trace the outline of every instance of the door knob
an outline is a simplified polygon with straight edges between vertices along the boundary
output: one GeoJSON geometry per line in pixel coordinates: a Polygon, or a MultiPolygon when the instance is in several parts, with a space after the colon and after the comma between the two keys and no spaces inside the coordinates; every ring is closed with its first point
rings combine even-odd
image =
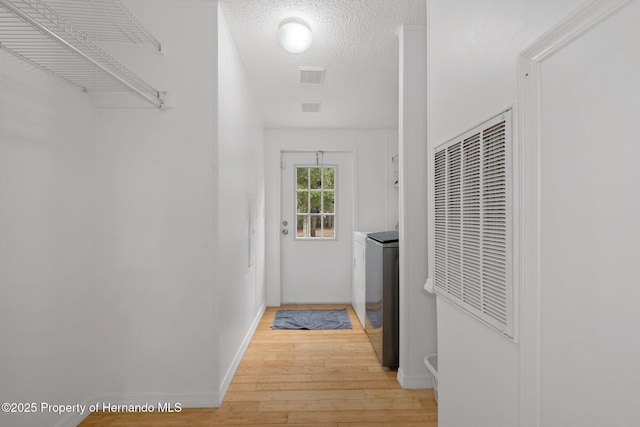
{"type": "Polygon", "coordinates": [[[281,231],[283,235],[286,235],[284,236],[288,235],[288,229],[282,229],[282,231],[281,231]]]}

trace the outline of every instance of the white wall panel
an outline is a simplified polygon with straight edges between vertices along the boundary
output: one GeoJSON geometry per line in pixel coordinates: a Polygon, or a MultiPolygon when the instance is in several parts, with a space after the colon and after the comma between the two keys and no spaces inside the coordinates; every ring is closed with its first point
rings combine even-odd
{"type": "Polygon", "coordinates": [[[423,288],[428,274],[428,229],[427,214],[428,178],[427,131],[426,50],[426,28],[422,26],[405,26],[400,30],[399,45],[400,54],[399,61],[400,72],[399,149],[400,259],[400,352],[398,376],[401,385],[406,388],[428,388],[432,386],[431,376],[423,362],[425,355],[436,352],[436,316],[435,297],[425,292],[423,288]]]}
{"type": "Polygon", "coordinates": [[[219,340],[219,365],[223,391],[228,387],[242,352],[238,353],[247,338],[253,324],[265,305],[264,256],[264,129],[246,73],[230,34],[221,9],[218,8],[218,27],[219,143],[219,219],[220,239],[218,243],[221,268],[219,272],[217,286],[218,324],[223,326],[218,328],[219,340]],[[248,197],[254,198],[256,205],[256,247],[255,264],[250,267],[248,262],[249,244],[247,233],[249,222],[248,197]]]}
{"type": "Polygon", "coordinates": [[[129,1],[128,5],[140,20],[170,48],[164,56],[125,46],[113,47],[115,55],[127,57],[132,69],[140,68],[150,80],[173,94],[177,102],[171,110],[106,108],[98,111],[96,129],[98,143],[101,234],[100,303],[96,311],[102,320],[99,336],[97,367],[99,391],[104,400],[129,402],[167,399],[180,401],[185,406],[209,406],[216,405],[219,380],[216,306],[218,221],[217,36],[217,2],[129,1]]]}
{"type": "MultiPolygon", "coordinates": [[[[93,134],[94,116],[87,97],[75,87],[0,50],[0,337],[0,401],[5,402],[83,402],[95,392],[96,327],[98,323],[95,294],[98,283],[96,276],[96,147],[93,134]]],[[[53,414],[0,414],[0,425],[22,426],[53,425],[63,417],[53,414]]]]}

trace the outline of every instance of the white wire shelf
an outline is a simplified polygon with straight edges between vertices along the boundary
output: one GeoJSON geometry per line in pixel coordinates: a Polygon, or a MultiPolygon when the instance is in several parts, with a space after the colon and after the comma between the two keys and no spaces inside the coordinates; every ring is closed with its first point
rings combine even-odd
{"type": "Polygon", "coordinates": [[[119,15],[104,20],[112,23],[113,29],[108,31],[97,25],[94,35],[102,41],[125,41],[150,44],[159,50],[161,45],[149,34],[151,40],[135,19],[118,0],[50,0],[46,3],[40,0],[0,0],[0,48],[87,91],[119,91],[126,90],[132,92],[160,108],[164,108],[164,94],[153,87],[123,65],[98,45],[89,35],[72,25],[70,21],[47,3],[59,3],[61,8],[71,15],[75,23],[85,20],[80,26],[89,28],[97,18],[91,13],[103,13],[97,16],[101,19],[113,8],[117,8],[119,15]],[[88,2],[95,7],[101,3],[105,8],[101,12],[97,9],[90,13],[88,2]],[[123,19],[121,25],[116,25],[115,20],[118,16],[123,19]],[[125,36],[136,40],[125,40],[125,36]]]}
{"type": "Polygon", "coordinates": [[[48,5],[67,20],[70,24],[96,41],[124,42],[151,45],[156,51],[161,51],[161,44],[137,19],[120,0],[45,0],[48,5]]]}

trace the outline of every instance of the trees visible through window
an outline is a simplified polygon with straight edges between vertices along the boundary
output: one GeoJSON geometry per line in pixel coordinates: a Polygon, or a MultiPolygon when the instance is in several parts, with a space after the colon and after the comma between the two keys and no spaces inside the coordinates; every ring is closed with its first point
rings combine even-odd
{"type": "Polygon", "coordinates": [[[335,198],[335,190],[336,172],[335,167],[320,167],[298,166],[296,172],[296,218],[297,230],[296,237],[300,239],[335,239],[336,235],[335,198]]]}

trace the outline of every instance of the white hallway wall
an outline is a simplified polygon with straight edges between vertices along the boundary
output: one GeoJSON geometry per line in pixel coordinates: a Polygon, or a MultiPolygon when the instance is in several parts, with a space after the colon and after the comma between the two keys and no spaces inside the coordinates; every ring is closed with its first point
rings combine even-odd
{"type": "Polygon", "coordinates": [[[245,70],[230,34],[221,9],[219,7],[218,25],[219,139],[219,218],[220,239],[219,244],[220,264],[217,295],[219,323],[222,327],[218,330],[220,346],[219,353],[219,362],[221,377],[221,397],[226,391],[239,361],[265,308],[265,277],[264,248],[265,187],[264,128],[245,70]],[[249,240],[247,233],[249,197],[255,200],[256,229],[255,244],[255,264],[248,266],[249,240]]]}
{"type": "MultiPolygon", "coordinates": [[[[93,114],[86,95],[64,81],[43,72],[0,49],[0,337],[0,401],[5,402],[81,402],[95,393],[95,365],[98,319],[95,312],[96,270],[96,148],[93,129],[93,114]]],[[[0,414],[0,425],[11,426],[54,425],[59,418],[54,414],[0,414]]]]}
{"type": "Polygon", "coordinates": [[[393,228],[398,221],[397,189],[393,187],[393,166],[389,152],[397,153],[397,132],[393,130],[320,130],[268,129],[266,133],[266,197],[268,201],[266,208],[266,263],[267,305],[272,306],[280,305],[280,155],[281,151],[309,150],[350,150],[354,152],[356,181],[355,188],[357,199],[355,204],[354,231],[379,231],[393,228]]]}
{"type": "MultiPolygon", "coordinates": [[[[1,333],[5,338],[0,355],[2,400],[78,403],[100,399],[111,403],[180,402],[185,406],[215,406],[226,390],[223,381],[229,375],[264,301],[264,230],[259,219],[255,268],[232,264],[222,274],[218,268],[220,247],[235,254],[245,251],[247,240],[244,226],[247,194],[255,195],[258,211],[264,213],[263,146],[260,118],[241,103],[251,104],[251,93],[230,39],[223,33],[218,41],[218,2],[127,0],[127,5],[169,48],[166,56],[151,53],[146,47],[108,46],[132,69],[175,96],[175,108],[162,112],[127,97],[87,96],[55,78],[0,51],[0,190],[0,251],[1,333]],[[242,192],[242,201],[233,198],[223,208],[219,202],[224,191],[242,192]],[[230,188],[218,174],[245,180],[230,188]],[[233,333],[224,335],[218,315],[225,315],[224,323],[233,333]],[[219,228],[234,222],[221,241],[219,228]],[[235,171],[217,166],[232,159],[235,171]],[[230,108],[218,111],[218,98],[230,108]],[[104,109],[91,109],[90,101],[104,109]],[[226,86],[219,96],[218,84],[226,86]]],[[[8,418],[0,413],[1,425],[75,425],[79,418],[48,415],[8,418]]]]}
{"type": "MultiPolygon", "coordinates": [[[[427,0],[429,67],[428,71],[429,133],[429,150],[517,101],[517,68],[518,54],[583,2],[579,0],[548,0],[532,2],[521,0],[483,0],[471,2],[463,0],[427,0]]],[[[503,338],[440,298],[437,298],[439,370],[439,421],[443,427],[483,426],[490,427],[511,427],[518,424],[518,380],[519,346],[503,338]]]]}

